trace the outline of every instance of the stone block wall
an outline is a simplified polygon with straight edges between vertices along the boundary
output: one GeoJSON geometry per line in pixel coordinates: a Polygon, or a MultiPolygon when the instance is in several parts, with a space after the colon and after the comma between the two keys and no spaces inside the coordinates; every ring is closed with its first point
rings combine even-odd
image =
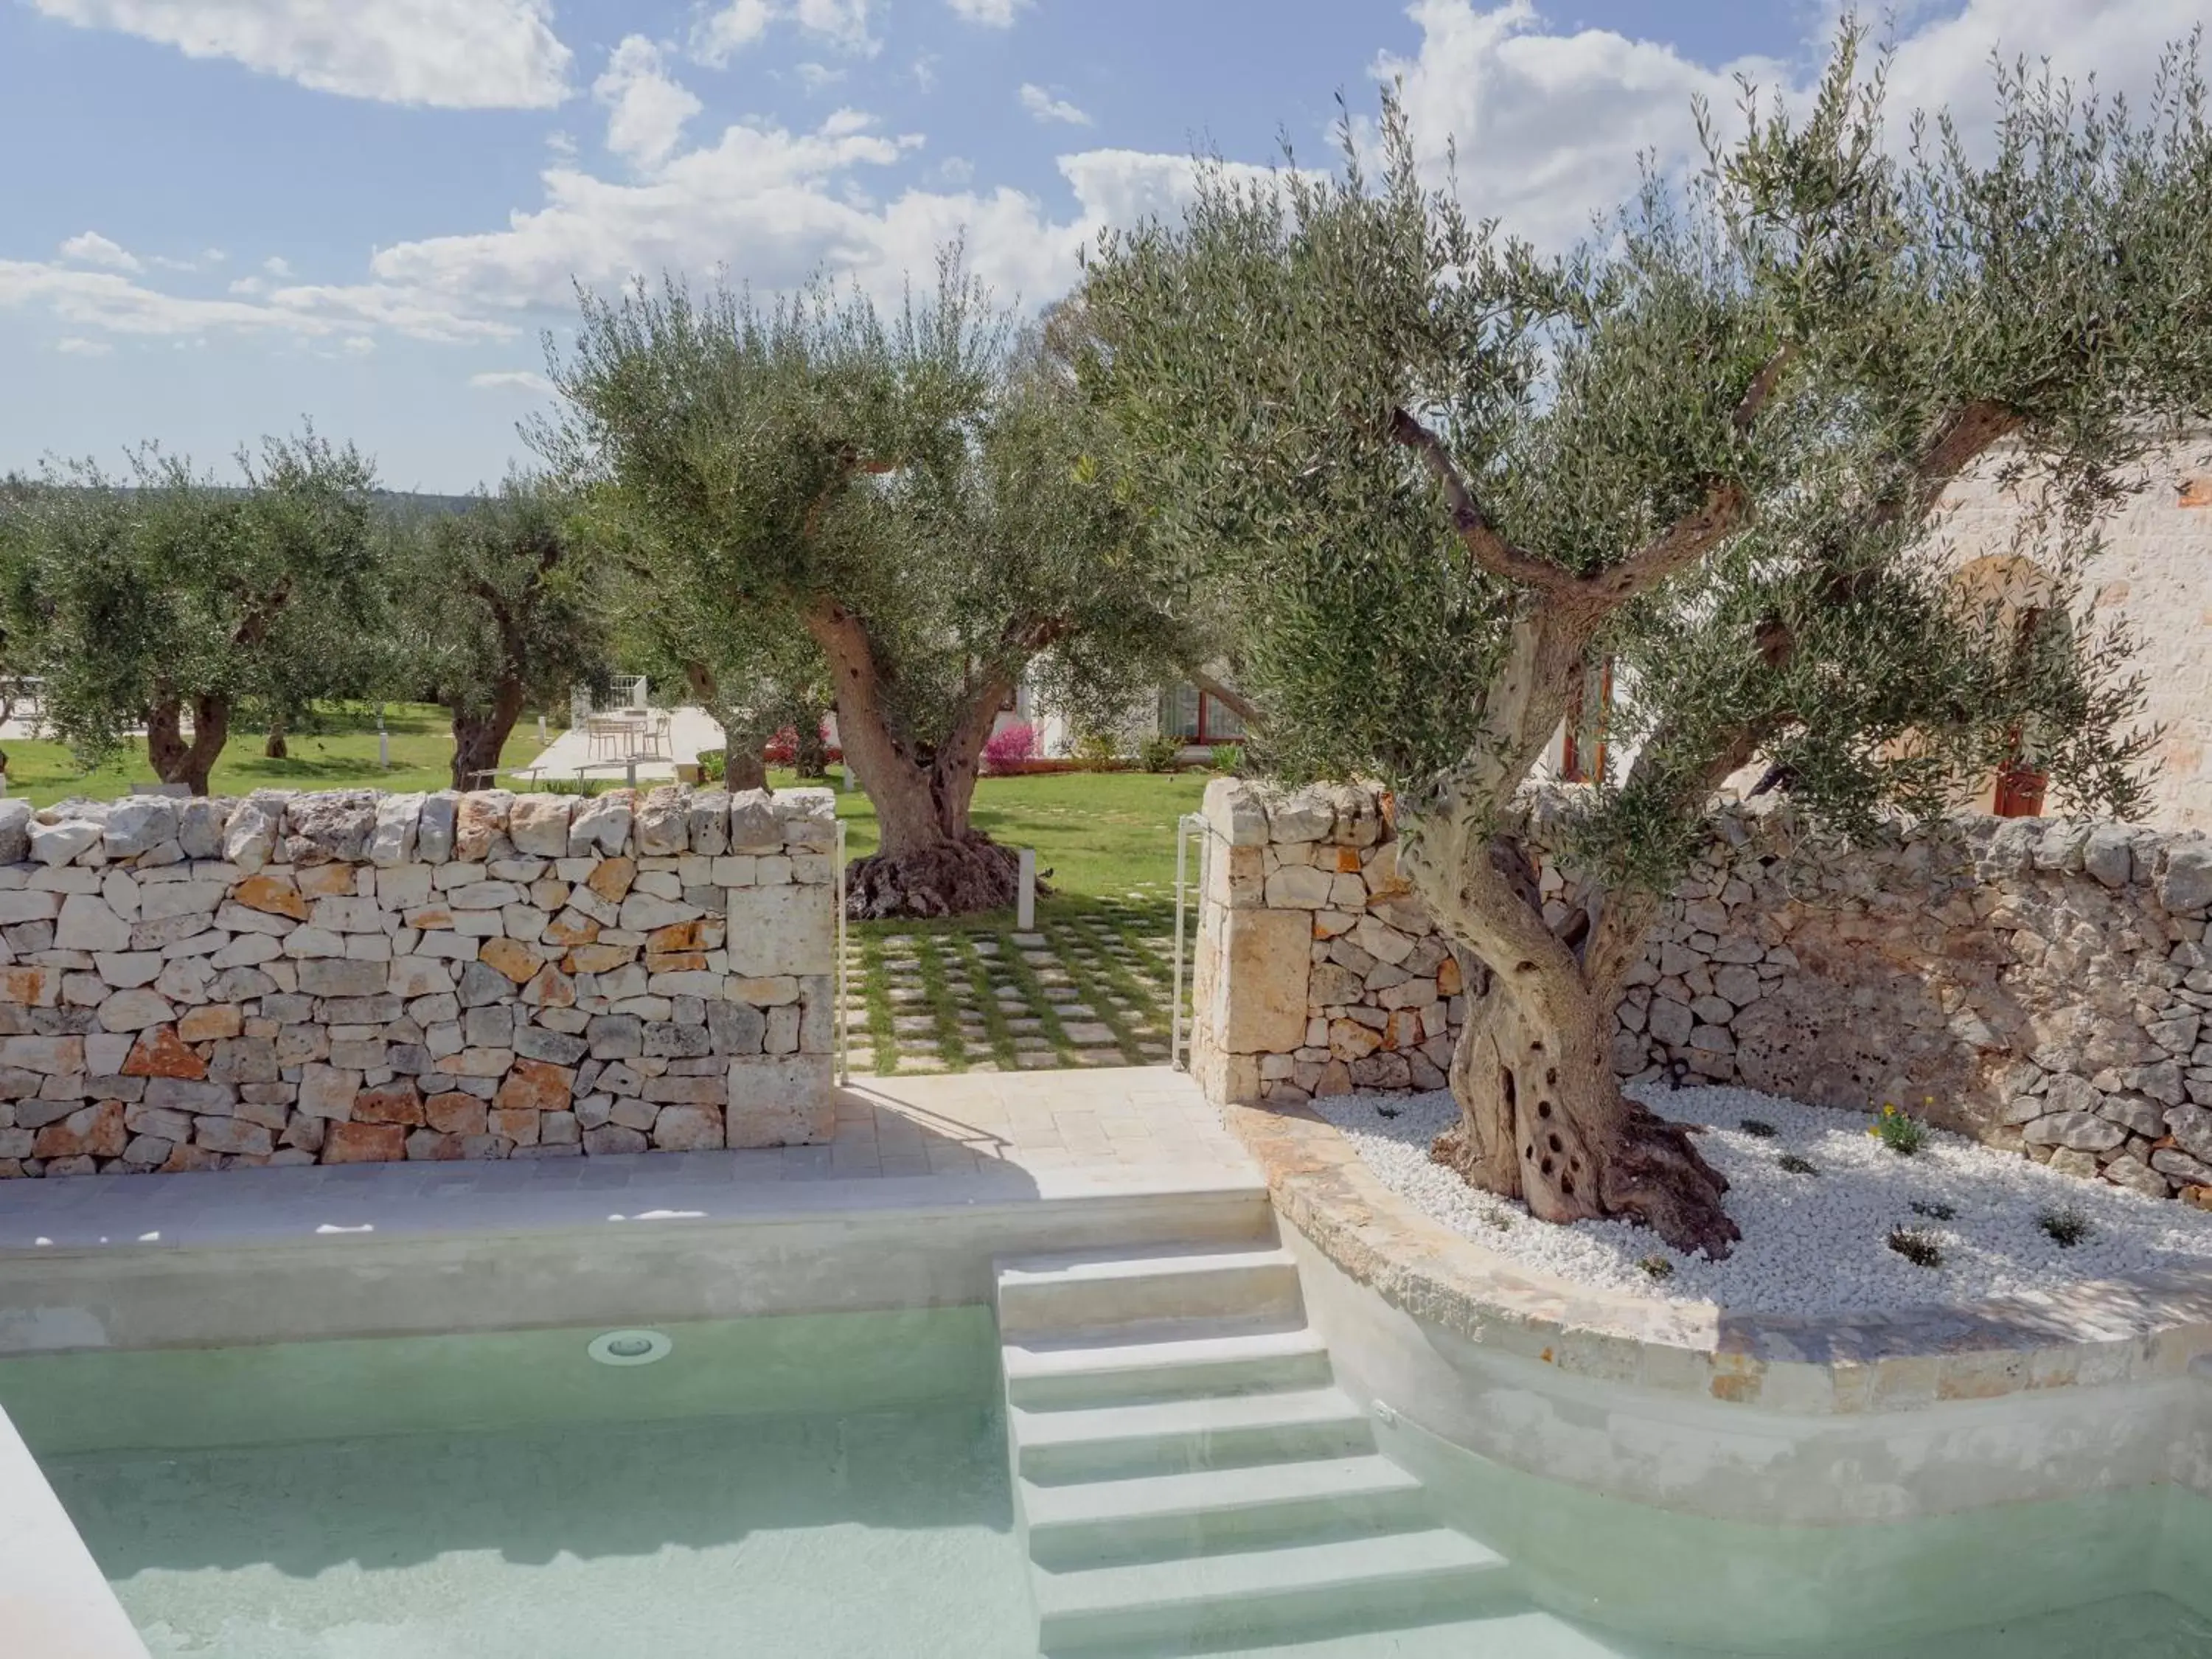
{"type": "MultiPolygon", "coordinates": [[[[1969,817],[1899,828],[1877,845],[1853,848],[1817,834],[1782,802],[1722,811],[1705,850],[1665,902],[1617,1014],[1614,1065],[1625,1078],[1690,1075],[1859,1111],[1887,1103],[2062,1169],[2155,1194],[2212,1200],[2212,838],[2117,824],[1969,817]]],[[[1438,1086],[1464,1013],[1456,963],[1395,872],[1395,840],[1374,793],[1341,787],[1280,795],[1226,780],[1208,788],[1209,862],[1200,918],[1194,1068],[1217,1100],[1293,1102],[1322,1093],[1438,1086]]],[[[1562,874],[1547,865],[1541,876],[1552,903],[1563,902],[1562,874]]]]}
{"type": "Polygon", "coordinates": [[[140,798],[46,808],[0,800],[0,1177],[198,1170],[236,1165],[562,1156],[821,1142],[831,1133],[835,904],[833,798],[823,789],[738,794],[678,787],[597,795],[259,792],[242,800],[140,798]]]}

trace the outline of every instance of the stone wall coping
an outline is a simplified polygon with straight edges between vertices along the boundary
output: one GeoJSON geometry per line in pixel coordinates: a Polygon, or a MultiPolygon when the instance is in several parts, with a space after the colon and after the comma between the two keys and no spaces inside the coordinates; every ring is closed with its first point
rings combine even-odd
{"type": "Polygon", "coordinates": [[[2212,1355],[2212,1273],[2089,1286],[2071,1294],[1820,1319],[1733,1312],[1709,1304],[1672,1304],[1581,1285],[1531,1268],[1450,1231],[1382,1186],[1339,1131],[1308,1109],[1228,1105],[1227,1124],[1261,1166],[1279,1213],[1345,1273],[1407,1314],[1480,1345],[1549,1364],[1569,1374],[1801,1415],[1852,1415],[1917,1409],[1937,1402],[1989,1399],[2033,1390],[2185,1377],[2212,1355]]]}

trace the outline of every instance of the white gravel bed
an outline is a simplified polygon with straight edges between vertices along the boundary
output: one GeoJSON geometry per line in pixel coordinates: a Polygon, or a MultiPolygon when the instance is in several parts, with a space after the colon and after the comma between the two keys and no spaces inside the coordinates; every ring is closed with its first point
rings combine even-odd
{"type": "Polygon", "coordinates": [[[1449,1229],[1516,1261],[1580,1283],[1676,1302],[1713,1303],[1741,1312],[1818,1315],[1880,1312],[1933,1304],[1958,1304],[2164,1272],[2212,1273],[2212,1213],[2051,1171],[2026,1158],[1934,1130],[1917,1154],[1902,1157],[1868,1133],[1872,1118],[1723,1085],[1630,1091],[1663,1117],[1710,1126],[1696,1144],[1729,1183],[1726,1206],[1744,1237],[1722,1262],[1668,1249],[1653,1231],[1621,1222],[1540,1223],[1518,1205],[1476,1190],[1428,1158],[1431,1141],[1458,1115],[1448,1091],[1414,1096],[1357,1095],[1316,1100],[1314,1109],[1344,1133],[1379,1180],[1449,1229]],[[1939,1266],[1919,1266],[1889,1247],[1893,1228],[1924,1234],[1942,1253],[1939,1266]],[[2039,1219],[2062,1212],[2087,1221],[2087,1236],[2070,1248],[2057,1242],[2039,1219]],[[1779,1166],[1785,1154],[1810,1162],[1818,1174],[1790,1173],[1779,1166]],[[1741,1130],[1747,1117],[1773,1127],[1771,1139],[1741,1130]],[[1664,1260],[1672,1268],[1655,1273],[1642,1264],[1664,1260]]]}

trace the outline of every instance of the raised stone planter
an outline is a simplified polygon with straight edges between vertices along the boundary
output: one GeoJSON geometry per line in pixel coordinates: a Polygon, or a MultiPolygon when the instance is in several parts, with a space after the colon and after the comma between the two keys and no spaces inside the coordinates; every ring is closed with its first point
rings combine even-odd
{"type": "MultiPolygon", "coordinates": [[[[1626,1078],[1680,1073],[1823,1104],[1869,1110],[1887,1103],[2077,1175],[2212,1206],[2212,950],[2204,940],[2212,895],[2212,838],[2128,826],[1975,816],[1896,828],[1874,846],[1852,848],[1816,835],[1785,805],[1768,801],[1720,812],[1705,849],[1662,908],[1616,1017],[1614,1067],[1626,1078]]],[[[1194,1072],[1215,1100],[1287,1103],[1346,1091],[1439,1088],[1464,1014],[1461,968],[1396,871],[1396,842],[1376,793],[1346,787],[1273,794],[1244,781],[1217,780],[1206,792],[1208,852],[1195,964],[1194,1072]]],[[[1541,877],[1552,904],[1563,903],[1560,871],[1547,865],[1541,877]]],[[[1528,802],[1540,842],[1547,799],[1528,802]]]]}
{"type": "Polygon", "coordinates": [[[69,803],[33,813],[27,802],[1,801],[0,963],[0,1177],[198,1170],[248,1164],[547,1157],[826,1141],[832,1124],[833,798],[823,789],[735,796],[680,786],[584,799],[494,791],[424,796],[263,792],[244,801],[69,803]]]}

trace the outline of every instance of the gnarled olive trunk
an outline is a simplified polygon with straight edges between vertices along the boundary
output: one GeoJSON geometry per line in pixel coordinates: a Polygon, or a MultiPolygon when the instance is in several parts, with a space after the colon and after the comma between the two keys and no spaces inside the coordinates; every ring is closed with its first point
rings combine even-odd
{"type": "Polygon", "coordinates": [[[812,779],[825,777],[828,774],[829,747],[823,735],[823,710],[810,707],[801,710],[794,724],[794,769],[800,777],[812,779]]]}
{"type": "Polygon", "coordinates": [[[227,741],[230,712],[228,698],[202,694],[191,699],[192,734],[189,741],[183,735],[184,701],[171,696],[156,702],[149,711],[146,722],[149,762],[163,783],[184,783],[196,797],[210,793],[210,775],[227,741]]]}
{"type": "Polygon", "coordinates": [[[873,653],[859,621],[841,607],[828,606],[809,618],[810,629],[830,661],[841,744],[876,811],[881,840],[877,853],[852,861],[848,872],[848,911],[853,918],[955,915],[1012,906],[1018,887],[1017,855],[970,827],[969,810],[992,722],[1011,685],[997,676],[975,688],[967,709],[944,744],[921,753],[893,732],[884,713],[873,653]]]}
{"type": "Polygon", "coordinates": [[[489,706],[476,708],[453,708],[450,719],[455,749],[451,765],[452,787],[460,791],[495,786],[503,747],[521,714],[526,699],[523,684],[517,678],[501,679],[489,706]]]}
{"type": "Polygon", "coordinates": [[[1687,1133],[1626,1097],[1610,1064],[1610,1037],[1624,975],[1639,952],[1652,908],[1643,894],[1599,896],[1559,931],[1547,922],[1534,866],[1515,841],[1501,834],[1514,793],[1563,717],[1582,672],[1584,619],[1540,611],[1516,624],[1510,654],[1485,708],[1485,739],[1457,777],[1431,802],[1401,805],[1401,868],[1467,969],[1470,1012],[1449,1074],[1462,1122],[1437,1139],[1431,1155],[1478,1187],[1526,1202],[1532,1214],[1553,1222],[1620,1216],[1648,1224],[1675,1248],[1723,1255],[1740,1233],[1722,1206],[1727,1183],[1698,1154],[1687,1133]]]}

